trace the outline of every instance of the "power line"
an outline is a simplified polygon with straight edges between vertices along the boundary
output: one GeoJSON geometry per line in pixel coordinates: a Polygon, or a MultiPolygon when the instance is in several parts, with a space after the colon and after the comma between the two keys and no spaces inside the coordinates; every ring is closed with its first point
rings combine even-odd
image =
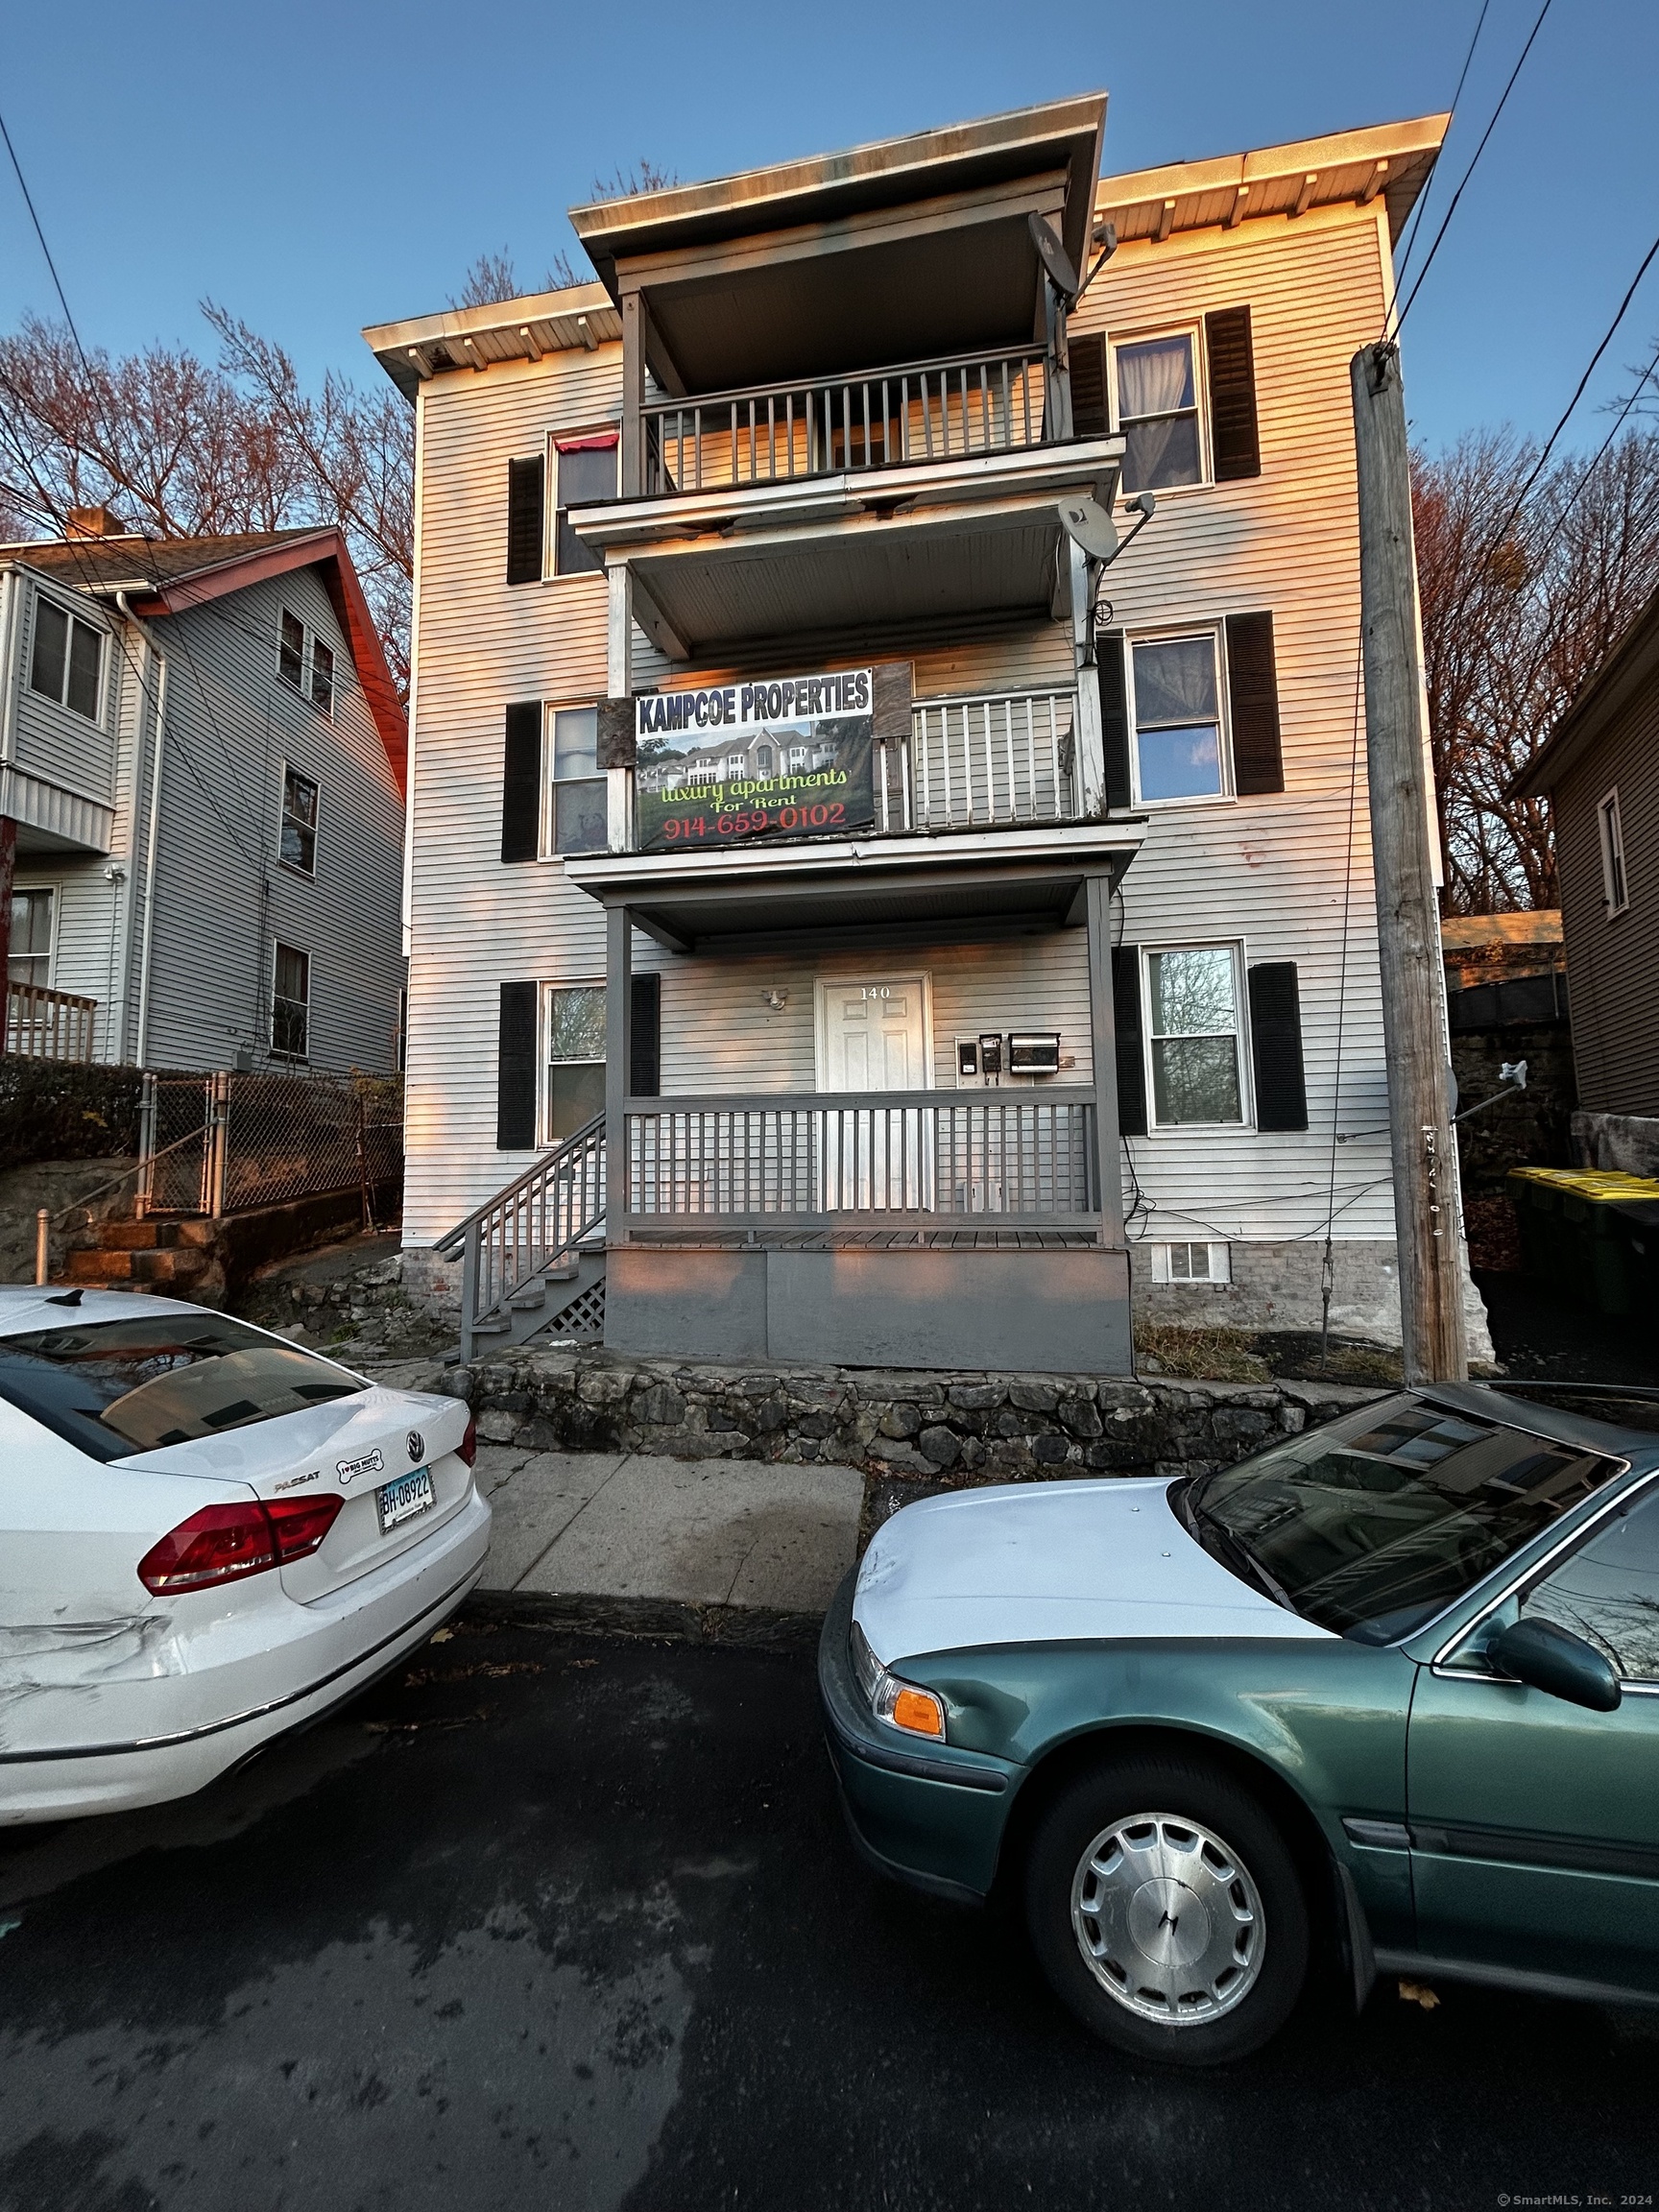
{"type": "MultiPolygon", "coordinates": [[[[1432,174],[1415,206],[1403,249],[1398,282],[1404,283],[1432,188],[1434,178],[1432,174]]],[[[1479,15],[1449,107],[1455,120],[1458,103],[1490,5],[1490,0],[1482,0],[1479,15]]]]}
{"type": "MultiPolygon", "coordinates": [[[[1610,345],[1649,266],[1659,252],[1659,236],[1655,238],[1644,257],[1612,320],[1594,351],[1565,410],[1557,421],[1503,524],[1493,535],[1489,542],[1492,548],[1502,545],[1542,472],[1556,443],[1578,403],[1595,370],[1610,345]]],[[[1611,441],[1611,434],[1602,446],[1603,453],[1611,441]]]]}
{"type": "Polygon", "coordinates": [[[0,136],[4,141],[26,205],[78,353],[90,375],[85,353],[61,282],[16,153],[2,114],[0,114],[0,136]]]}
{"type": "Polygon", "coordinates": [[[1458,184],[1404,306],[1394,321],[1392,335],[1397,337],[1435,257],[1459,203],[1502,114],[1520,73],[1553,2],[1543,0],[1538,15],[1477,148],[1458,184]]]}
{"type": "Polygon", "coordinates": [[[1600,447],[1581,474],[1566,503],[1554,520],[1557,531],[1563,526],[1578,497],[1612,445],[1619,432],[1647,385],[1659,370],[1659,350],[1657,350],[1616,416],[1612,425],[1600,447]]]}

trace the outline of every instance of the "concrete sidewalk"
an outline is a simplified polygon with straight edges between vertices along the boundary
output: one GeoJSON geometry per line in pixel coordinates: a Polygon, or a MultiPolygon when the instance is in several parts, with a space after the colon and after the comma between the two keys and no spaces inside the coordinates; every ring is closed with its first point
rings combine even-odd
{"type": "Polygon", "coordinates": [[[821,1615],[854,1556],[865,1478],[852,1467],[730,1458],[687,1460],[655,1455],[532,1453],[509,1446],[483,1445],[477,1455],[476,1477],[495,1514],[492,1543],[479,1590],[484,1595],[520,1600],[526,1610],[590,1600],[625,1611],[632,1605],[809,1618],[821,1615]]]}

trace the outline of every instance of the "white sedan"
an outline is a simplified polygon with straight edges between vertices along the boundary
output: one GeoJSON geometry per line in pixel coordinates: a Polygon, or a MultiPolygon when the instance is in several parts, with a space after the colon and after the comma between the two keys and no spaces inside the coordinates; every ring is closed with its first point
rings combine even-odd
{"type": "Polygon", "coordinates": [[[477,1579],[489,1543],[491,1509],[473,1483],[474,1427],[462,1401],[383,1388],[326,1358],[217,1311],[142,1294],[0,1286],[0,1825],[147,1805],[191,1792],[245,1762],[280,1734],[308,1724],[394,1667],[454,1612],[477,1579]]]}

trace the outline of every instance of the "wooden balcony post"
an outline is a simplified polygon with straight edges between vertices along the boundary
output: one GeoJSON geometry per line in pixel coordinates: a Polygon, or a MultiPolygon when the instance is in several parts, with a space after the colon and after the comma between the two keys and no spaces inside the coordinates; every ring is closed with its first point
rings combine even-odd
{"type": "Polygon", "coordinates": [[[606,1176],[606,1235],[609,1245],[627,1241],[628,1176],[628,1137],[624,1108],[631,1092],[632,923],[628,908],[619,905],[607,908],[606,1176]]]}
{"type": "Polygon", "coordinates": [[[645,492],[642,426],[645,371],[645,308],[641,295],[636,291],[625,292],[620,304],[623,328],[623,406],[620,459],[621,493],[623,497],[640,497],[645,492]]]}
{"type": "Polygon", "coordinates": [[[1086,924],[1090,994],[1091,1040],[1094,1098],[1095,1170],[1099,1206],[1099,1240],[1104,1246],[1122,1247],[1124,1237],[1117,1082],[1117,1047],[1112,969],[1110,914],[1111,878],[1105,874],[1090,874],[1086,885],[1086,924]]]}

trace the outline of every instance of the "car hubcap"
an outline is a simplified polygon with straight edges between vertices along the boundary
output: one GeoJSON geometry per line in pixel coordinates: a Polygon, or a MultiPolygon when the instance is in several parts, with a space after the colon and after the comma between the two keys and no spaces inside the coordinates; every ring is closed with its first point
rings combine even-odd
{"type": "Polygon", "coordinates": [[[1163,1813],[1144,1813],[1116,1822],[1095,1837],[1080,1859],[1071,1886],[1071,1921],[1081,1955],[1096,1981],[1119,2003],[1140,2017],[1176,2026],[1209,2023],[1237,2008],[1256,1984],[1264,1955],[1264,1918],[1259,1891],[1242,1861],[1219,1837],[1189,1819],[1163,1813]]]}

